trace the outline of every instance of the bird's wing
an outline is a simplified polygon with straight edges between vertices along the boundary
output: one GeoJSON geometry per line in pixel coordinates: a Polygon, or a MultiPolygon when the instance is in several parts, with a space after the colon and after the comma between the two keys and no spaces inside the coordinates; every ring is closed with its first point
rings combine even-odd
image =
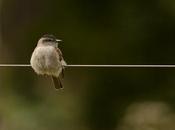
{"type": "Polygon", "coordinates": [[[64,73],[65,67],[63,66],[67,64],[66,63],[64,60],[63,55],[60,49],[57,47],[56,49],[59,56],[59,59],[62,65],[62,70],[61,75],[63,79],[64,77],[64,73]]]}
{"type": "Polygon", "coordinates": [[[61,61],[64,60],[63,57],[61,50],[57,47],[56,50],[59,56],[59,60],[61,61]]]}

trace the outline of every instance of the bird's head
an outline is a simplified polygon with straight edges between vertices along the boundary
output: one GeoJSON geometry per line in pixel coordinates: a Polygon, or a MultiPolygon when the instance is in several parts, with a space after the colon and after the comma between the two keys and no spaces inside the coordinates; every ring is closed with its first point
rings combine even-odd
{"type": "Polygon", "coordinates": [[[59,43],[61,40],[56,38],[54,35],[50,34],[46,34],[44,35],[39,39],[38,44],[39,45],[43,45],[48,46],[49,45],[57,47],[59,43]]]}

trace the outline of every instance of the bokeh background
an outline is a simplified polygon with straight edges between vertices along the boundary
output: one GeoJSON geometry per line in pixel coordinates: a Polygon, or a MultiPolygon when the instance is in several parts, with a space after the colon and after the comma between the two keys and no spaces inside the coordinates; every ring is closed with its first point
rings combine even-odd
{"type": "MultiPolygon", "coordinates": [[[[30,67],[13,67],[0,67],[0,130],[7,130],[78,130],[170,130],[175,130],[175,68],[66,68],[65,77],[63,83],[66,89],[59,91],[55,91],[50,78],[37,76],[30,67]]],[[[65,60],[69,64],[175,64],[175,2],[171,0],[131,0],[34,0],[0,0],[0,63],[21,63],[29,64],[31,54],[36,45],[37,41],[43,34],[50,33],[63,40],[59,46],[63,52],[65,60]]]]}

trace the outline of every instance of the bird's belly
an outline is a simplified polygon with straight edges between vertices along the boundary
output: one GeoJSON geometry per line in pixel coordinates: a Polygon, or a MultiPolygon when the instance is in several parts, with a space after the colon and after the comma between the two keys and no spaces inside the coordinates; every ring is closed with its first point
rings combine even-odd
{"type": "Polygon", "coordinates": [[[47,75],[53,75],[57,77],[58,77],[61,72],[62,66],[61,67],[61,62],[59,60],[59,56],[54,47],[47,46],[49,47],[37,47],[33,53],[32,56],[31,60],[31,64],[36,73],[44,75],[44,74],[47,75]]]}

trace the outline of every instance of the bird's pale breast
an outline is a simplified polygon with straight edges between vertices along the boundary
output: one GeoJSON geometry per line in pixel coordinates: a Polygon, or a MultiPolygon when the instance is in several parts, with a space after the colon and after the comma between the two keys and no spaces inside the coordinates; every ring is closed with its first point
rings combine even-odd
{"type": "Polygon", "coordinates": [[[58,77],[61,72],[62,66],[60,61],[59,60],[59,55],[55,49],[54,47],[50,46],[46,46],[40,47],[40,46],[36,48],[33,53],[31,59],[31,63],[32,67],[35,71],[37,73],[42,75],[46,74],[47,75],[53,75],[57,77],[58,77]]]}

